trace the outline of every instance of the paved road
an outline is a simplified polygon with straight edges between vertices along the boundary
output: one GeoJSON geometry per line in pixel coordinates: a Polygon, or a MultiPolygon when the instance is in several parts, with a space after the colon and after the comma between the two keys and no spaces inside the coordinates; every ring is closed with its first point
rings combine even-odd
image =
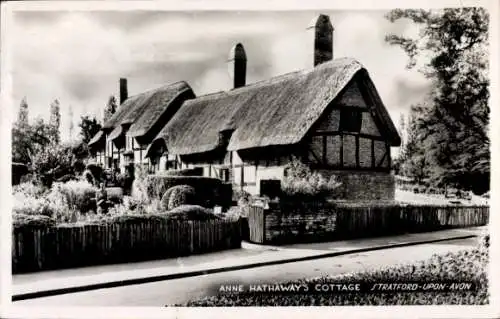
{"type": "Polygon", "coordinates": [[[429,258],[434,254],[460,250],[475,245],[477,241],[476,237],[471,239],[458,240],[377,251],[292,263],[241,270],[137,285],[89,291],[85,292],[19,301],[14,303],[15,306],[110,306],[163,306],[167,304],[185,303],[189,300],[212,294],[220,284],[236,283],[246,284],[251,283],[264,283],[293,280],[302,278],[319,276],[327,274],[332,275],[361,271],[367,269],[410,263],[429,258]]]}

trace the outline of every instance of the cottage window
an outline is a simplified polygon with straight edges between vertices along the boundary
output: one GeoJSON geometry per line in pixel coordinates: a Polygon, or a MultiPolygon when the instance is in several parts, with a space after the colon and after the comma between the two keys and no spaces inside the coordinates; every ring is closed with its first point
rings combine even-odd
{"type": "Polygon", "coordinates": [[[355,132],[359,133],[361,129],[362,119],[362,113],[358,110],[353,109],[349,108],[345,108],[341,110],[340,115],[340,121],[339,125],[340,125],[339,129],[340,131],[349,132],[355,132]]]}

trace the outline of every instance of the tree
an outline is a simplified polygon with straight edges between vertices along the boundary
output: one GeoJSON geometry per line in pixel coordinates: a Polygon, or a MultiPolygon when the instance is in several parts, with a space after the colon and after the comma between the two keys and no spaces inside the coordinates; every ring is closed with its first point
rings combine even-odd
{"type": "Polygon", "coordinates": [[[95,117],[95,116],[91,117],[87,115],[88,116],[81,116],[81,120],[79,125],[80,129],[81,129],[80,134],[84,143],[88,144],[91,139],[100,131],[102,127],[95,117]]]}
{"type": "Polygon", "coordinates": [[[26,99],[27,98],[23,98],[20,104],[20,108],[18,114],[17,121],[13,123],[12,134],[12,161],[16,163],[23,163],[25,164],[30,162],[30,150],[31,146],[30,139],[30,134],[28,118],[28,105],[26,99]]]}
{"type": "Polygon", "coordinates": [[[489,187],[490,158],[488,129],[489,113],[488,100],[489,96],[488,65],[488,14],[484,8],[453,8],[441,10],[393,10],[385,16],[392,22],[405,18],[420,26],[418,38],[407,38],[402,36],[391,34],[386,37],[386,41],[403,49],[409,57],[408,68],[419,67],[420,71],[434,83],[433,89],[425,104],[417,107],[415,123],[417,134],[414,146],[422,151],[407,156],[410,163],[427,163],[428,167],[427,173],[435,184],[455,184],[463,188],[470,189],[478,193],[486,191],[489,187]],[[418,160],[422,155],[426,161],[418,160]],[[428,55],[431,59],[425,60],[428,55]]]}
{"type": "Polygon", "coordinates": [[[60,105],[59,101],[56,99],[51,103],[50,108],[50,116],[49,125],[52,127],[53,131],[53,135],[55,138],[55,142],[58,143],[60,142],[60,126],[61,122],[60,105]]]}
{"type": "Polygon", "coordinates": [[[12,129],[12,161],[27,164],[32,163],[33,157],[34,155],[47,147],[50,143],[55,141],[54,132],[53,128],[51,125],[44,123],[43,119],[37,118],[33,124],[21,124],[17,122],[14,125],[12,129]]]}
{"type": "Polygon", "coordinates": [[[74,131],[73,114],[73,109],[71,104],[69,107],[68,113],[69,111],[69,136],[70,140],[72,140],[74,136],[74,131]]]}
{"type": "Polygon", "coordinates": [[[24,97],[21,102],[20,107],[20,109],[18,113],[17,124],[22,125],[27,125],[29,124],[28,115],[28,106],[26,97],[24,97]]]}
{"type": "Polygon", "coordinates": [[[118,106],[117,105],[115,96],[111,95],[108,100],[104,113],[104,122],[105,122],[115,113],[118,106]]]}

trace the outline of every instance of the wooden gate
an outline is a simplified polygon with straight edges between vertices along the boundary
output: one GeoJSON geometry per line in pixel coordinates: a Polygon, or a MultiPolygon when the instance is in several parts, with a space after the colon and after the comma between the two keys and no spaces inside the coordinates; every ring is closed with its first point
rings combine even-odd
{"type": "Polygon", "coordinates": [[[263,244],[265,241],[265,211],[263,207],[259,206],[250,206],[249,209],[248,223],[249,229],[249,241],[251,242],[263,244]]]}

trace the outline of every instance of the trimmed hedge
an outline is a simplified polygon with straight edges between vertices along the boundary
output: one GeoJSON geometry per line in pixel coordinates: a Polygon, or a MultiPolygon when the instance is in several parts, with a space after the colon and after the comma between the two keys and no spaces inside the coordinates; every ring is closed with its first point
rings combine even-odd
{"type": "Polygon", "coordinates": [[[186,185],[179,185],[171,188],[170,197],[169,195],[167,209],[171,210],[178,207],[182,205],[193,205],[197,204],[197,195],[194,188],[190,186],[186,185]]]}
{"type": "Polygon", "coordinates": [[[488,279],[488,250],[483,247],[466,250],[455,253],[450,253],[443,255],[435,255],[430,259],[419,263],[376,270],[330,277],[323,277],[307,279],[284,283],[284,285],[292,284],[299,285],[303,284],[358,283],[399,282],[430,282],[434,281],[473,282],[478,286],[478,290],[445,292],[433,291],[413,292],[375,293],[361,293],[319,294],[291,294],[269,293],[263,294],[242,292],[244,293],[224,294],[207,297],[191,301],[181,306],[203,306],[207,307],[218,306],[307,306],[378,305],[485,305],[489,304],[488,279]]]}
{"type": "Polygon", "coordinates": [[[221,187],[222,183],[220,179],[207,177],[195,176],[174,176],[152,175],[147,175],[145,182],[148,197],[152,199],[161,199],[165,192],[172,187],[180,185],[188,185],[194,188],[197,195],[199,195],[199,200],[201,205],[207,207],[212,207],[220,203],[219,197],[220,198],[221,187]]]}
{"type": "Polygon", "coordinates": [[[175,208],[171,210],[167,213],[169,219],[188,221],[196,221],[217,220],[221,218],[213,214],[211,210],[197,205],[183,205],[175,208]]]}
{"type": "Polygon", "coordinates": [[[198,168],[184,169],[177,170],[173,170],[165,171],[161,172],[162,175],[167,176],[203,176],[203,168],[199,167],[198,168]]]}
{"type": "Polygon", "coordinates": [[[56,226],[56,220],[48,216],[42,215],[33,215],[13,213],[13,217],[12,222],[14,228],[28,226],[51,227],[56,226]]]}

